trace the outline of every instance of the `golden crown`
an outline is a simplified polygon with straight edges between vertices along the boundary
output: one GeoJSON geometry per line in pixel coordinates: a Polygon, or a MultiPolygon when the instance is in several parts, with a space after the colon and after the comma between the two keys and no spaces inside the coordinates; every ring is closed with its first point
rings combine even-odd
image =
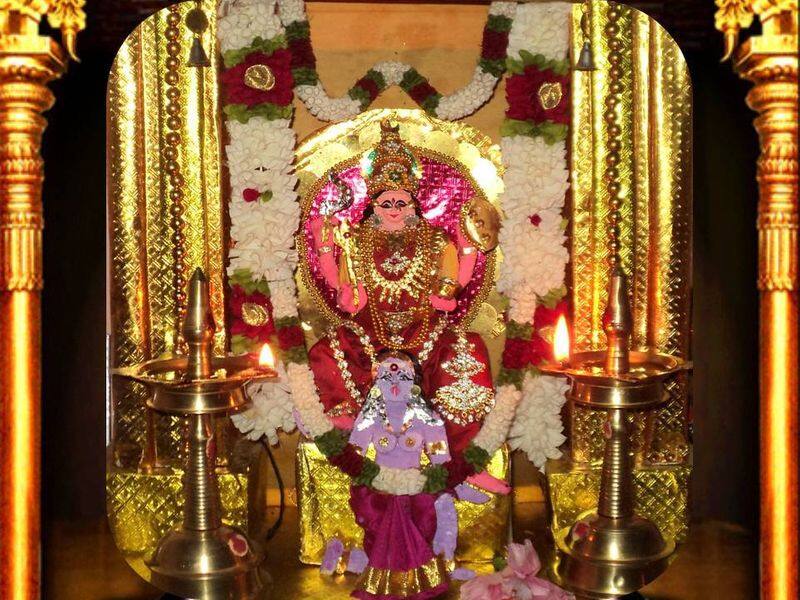
{"type": "Polygon", "coordinates": [[[401,189],[413,194],[418,191],[421,168],[419,162],[412,151],[403,142],[399,132],[399,125],[394,125],[388,120],[382,120],[381,125],[381,139],[374,149],[367,155],[363,175],[366,182],[368,195],[373,199],[384,191],[401,189]]]}

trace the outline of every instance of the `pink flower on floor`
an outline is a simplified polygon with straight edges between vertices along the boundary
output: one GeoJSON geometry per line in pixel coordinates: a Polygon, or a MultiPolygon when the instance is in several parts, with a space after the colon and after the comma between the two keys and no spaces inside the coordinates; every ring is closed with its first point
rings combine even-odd
{"type": "Polygon", "coordinates": [[[574,600],[572,595],[547,580],[536,576],[541,568],[541,562],[529,538],[522,544],[510,543],[507,550],[507,567],[500,572],[475,578],[462,586],[460,600],[574,600]]]}
{"type": "Polygon", "coordinates": [[[506,580],[501,573],[493,573],[475,578],[462,585],[460,592],[460,600],[506,600],[510,599],[509,593],[506,589],[506,580]]]}
{"type": "Polygon", "coordinates": [[[524,579],[529,576],[535,576],[541,568],[541,563],[530,539],[526,539],[524,544],[510,543],[507,548],[508,558],[508,566],[518,578],[524,579]]]}

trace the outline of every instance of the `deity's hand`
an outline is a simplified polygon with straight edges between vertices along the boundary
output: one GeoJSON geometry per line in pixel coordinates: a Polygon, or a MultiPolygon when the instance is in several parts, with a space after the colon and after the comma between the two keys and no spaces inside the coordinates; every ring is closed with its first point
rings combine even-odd
{"type": "Polygon", "coordinates": [[[487,494],[482,491],[470,486],[465,483],[462,483],[455,487],[456,494],[459,499],[471,502],[477,504],[482,504],[487,502],[490,498],[487,494]]]}
{"type": "Polygon", "coordinates": [[[308,220],[314,242],[314,248],[317,252],[322,245],[333,243],[332,235],[330,231],[325,231],[326,224],[331,228],[336,227],[340,222],[334,217],[328,217],[326,222],[326,218],[321,216],[316,216],[308,220]],[[326,233],[326,238],[328,237],[331,239],[323,239],[323,234],[326,233]]]}
{"type": "Polygon", "coordinates": [[[440,296],[436,295],[431,295],[429,298],[431,305],[437,310],[445,312],[449,312],[455,309],[457,305],[456,299],[450,298],[444,298],[440,296]]]}
{"type": "Polygon", "coordinates": [[[352,431],[355,421],[355,417],[346,415],[340,415],[342,416],[329,417],[334,427],[347,431],[352,431]]]}
{"type": "Polygon", "coordinates": [[[506,495],[510,493],[511,489],[510,485],[502,479],[497,478],[485,471],[480,472],[480,473],[469,476],[466,481],[473,485],[497,494],[506,495]]]}
{"type": "Polygon", "coordinates": [[[355,314],[366,306],[367,298],[366,290],[360,282],[358,285],[358,303],[356,304],[353,291],[353,286],[350,284],[343,284],[339,289],[337,296],[337,304],[342,310],[350,314],[355,314]]]}

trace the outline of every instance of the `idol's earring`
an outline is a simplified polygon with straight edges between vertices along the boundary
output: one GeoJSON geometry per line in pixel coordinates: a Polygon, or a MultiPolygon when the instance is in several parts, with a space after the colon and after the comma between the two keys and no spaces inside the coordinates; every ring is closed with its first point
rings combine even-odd
{"type": "Polygon", "coordinates": [[[369,217],[370,223],[374,228],[378,228],[380,227],[382,223],[382,219],[381,218],[378,214],[374,213],[369,217]]]}
{"type": "Polygon", "coordinates": [[[372,386],[367,396],[371,399],[377,399],[382,395],[380,389],[376,386],[372,386]]]}
{"type": "Polygon", "coordinates": [[[414,214],[407,216],[404,220],[404,222],[405,226],[410,228],[414,227],[419,223],[420,219],[416,214],[414,214]]]}
{"type": "Polygon", "coordinates": [[[410,392],[411,396],[416,397],[422,396],[421,395],[421,389],[419,385],[413,384],[410,390],[410,392]]]}

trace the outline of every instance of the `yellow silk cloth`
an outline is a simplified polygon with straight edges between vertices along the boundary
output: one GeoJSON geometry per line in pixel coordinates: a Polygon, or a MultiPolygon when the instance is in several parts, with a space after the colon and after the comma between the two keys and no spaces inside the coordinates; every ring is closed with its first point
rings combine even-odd
{"type": "MultiPolygon", "coordinates": [[[[350,478],[328,462],[313,443],[305,442],[298,445],[296,465],[297,471],[296,482],[298,498],[300,538],[300,560],[307,564],[320,564],[328,541],[335,537],[340,539],[346,548],[360,547],[363,541],[363,530],[357,525],[349,503],[350,478]]],[[[470,562],[490,562],[496,554],[502,554],[507,543],[511,500],[510,496],[490,495],[490,501],[480,505],[457,500],[455,504],[458,516],[459,532],[455,560],[470,562]]],[[[487,469],[495,477],[508,479],[510,467],[509,451],[505,446],[494,454],[487,469]]]]}

